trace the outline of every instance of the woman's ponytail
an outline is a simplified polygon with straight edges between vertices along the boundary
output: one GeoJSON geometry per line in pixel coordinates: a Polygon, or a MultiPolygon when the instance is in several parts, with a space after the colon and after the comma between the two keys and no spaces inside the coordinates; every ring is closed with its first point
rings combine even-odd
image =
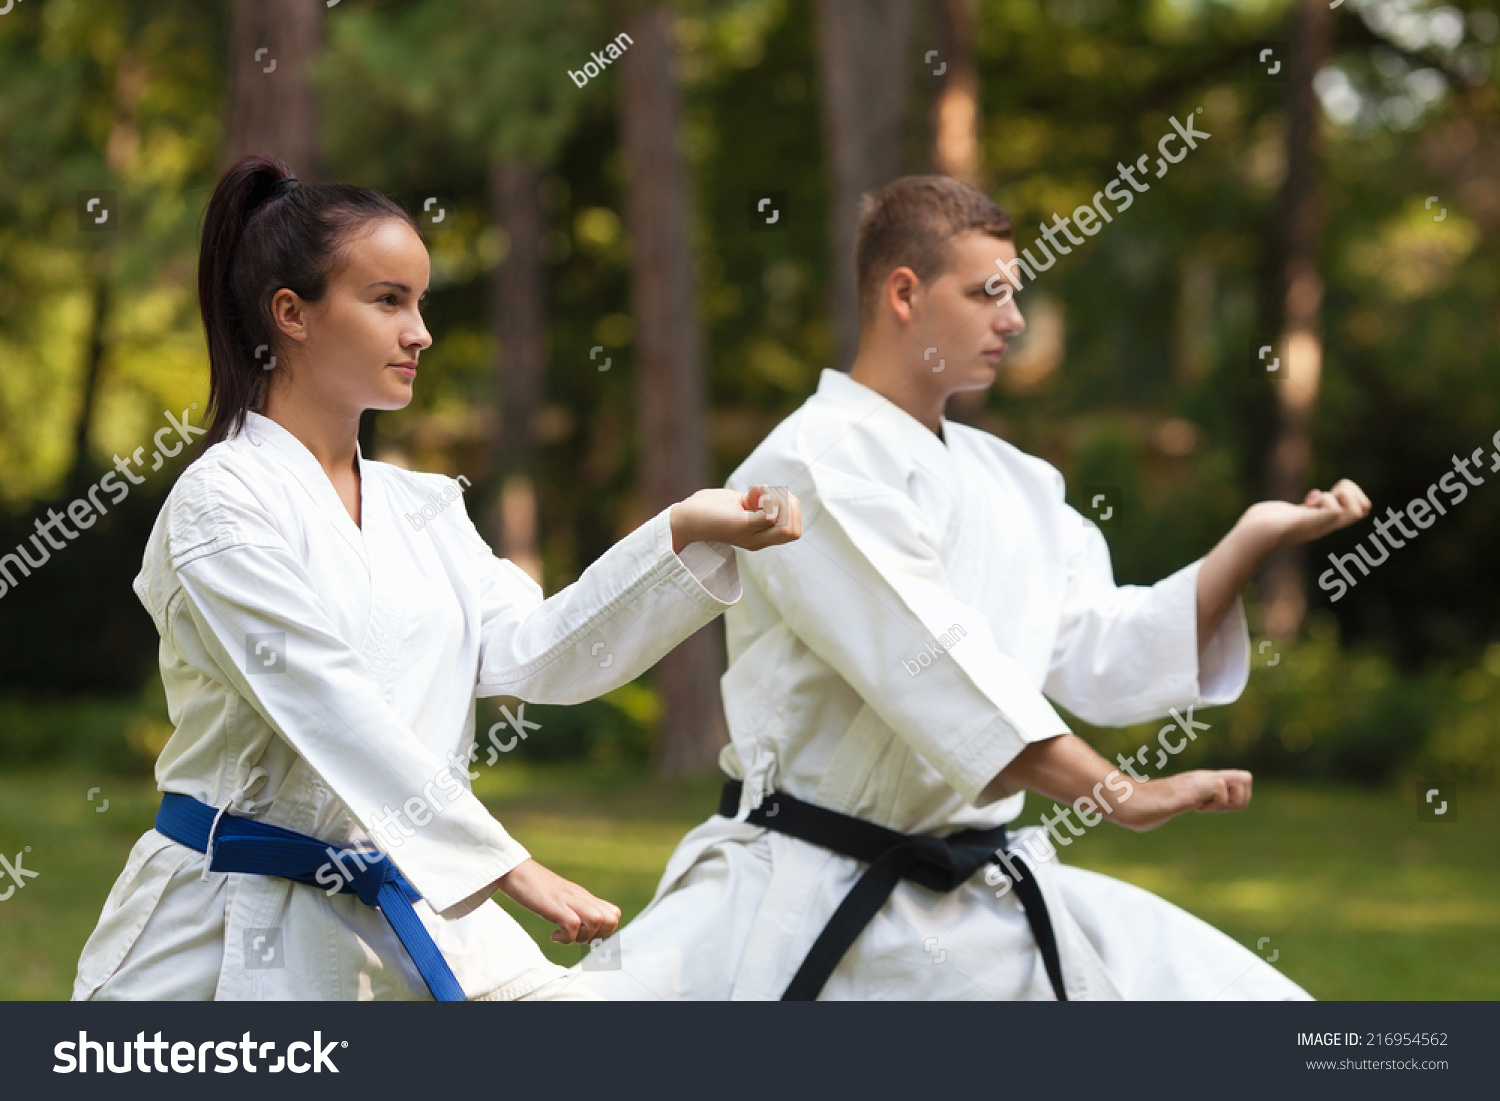
{"type": "Polygon", "coordinates": [[[210,364],[210,388],[207,413],[210,428],[202,443],[204,450],[241,429],[246,411],[262,404],[266,371],[246,372],[243,362],[249,339],[244,318],[236,304],[232,282],[232,269],[252,213],[275,195],[277,181],[293,175],[284,162],[265,156],[247,156],[234,163],[219,181],[206,209],[199,256],[198,290],[210,364]]]}

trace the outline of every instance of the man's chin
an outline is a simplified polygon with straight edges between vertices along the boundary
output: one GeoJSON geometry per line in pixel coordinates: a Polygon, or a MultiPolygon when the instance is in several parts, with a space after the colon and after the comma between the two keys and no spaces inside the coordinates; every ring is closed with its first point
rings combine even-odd
{"type": "Polygon", "coordinates": [[[981,360],[977,365],[954,380],[952,392],[964,392],[989,389],[994,383],[998,376],[998,367],[981,360]]]}

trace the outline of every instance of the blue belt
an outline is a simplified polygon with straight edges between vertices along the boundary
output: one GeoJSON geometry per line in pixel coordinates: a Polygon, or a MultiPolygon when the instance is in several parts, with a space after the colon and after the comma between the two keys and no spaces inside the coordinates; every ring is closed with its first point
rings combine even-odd
{"type": "Polygon", "coordinates": [[[340,893],[352,893],[382,913],[416,966],[435,1001],[465,1001],[466,995],[411,904],[421,896],[384,854],[375,851],[339,850],[332,854],[326,842],[273,825],[225,813],[214,831],[216,809],[194,798],[176,793],[165,793],[156,818],[155,830],[174,841],[199,852],[208,852],[211,830],[213,847],[209,870],[276,876],[312,886],[327,887],[316,878],[319,871],[339,856],[340,893]],[[343,859],[349,860],[358,870],[345,869],[343,859]]]}

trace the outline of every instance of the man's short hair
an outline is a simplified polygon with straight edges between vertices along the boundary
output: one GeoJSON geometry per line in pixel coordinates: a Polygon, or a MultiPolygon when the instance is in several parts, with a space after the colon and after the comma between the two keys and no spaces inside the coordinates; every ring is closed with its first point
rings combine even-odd
{"type": "Polygon", "coordinates": [[[938,278],[951,264],[949,242],[958,235],[974,230],[1006,241],[1013,237],[1013,225],[1007,213],[979,190],[952,178],[940,175],[905,176],[862,196],[855,238],[855,261],[861,322],[871,319],[880,287],[892,269],[907,266],[925,283],[938,278]]]}

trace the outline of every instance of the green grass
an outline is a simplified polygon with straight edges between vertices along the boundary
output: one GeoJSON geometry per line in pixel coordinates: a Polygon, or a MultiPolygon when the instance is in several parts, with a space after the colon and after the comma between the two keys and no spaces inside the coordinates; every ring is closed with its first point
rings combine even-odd
{"type": "MultiPolygon", "coordinates": [[[[1103,824],[1064,850],[1064,860],[1138,884],[1185,908],[1254,949],[1262,936],[1280,969],[1322,999],[1496,999],[1500,990],[1500,794],[1464,791],[1458,825],[1417,824],[1414,800],[1398,792],[1259,783],[1251,810],[1239,815],[1188,815],[1144,836],[1103,824]]],[[[15,772],[0,778],[0,850],[9,858],[29,845],[25,867],[41,874],[0,905],[0,1000],[67,998],[78,954],[135,839],[152,823],[157,797],[149,780],[94,779],[83,773],[55,770],[15,772]],[[86,794],[95,784],[104,788],[91,805],[86,794]]],[[[538,860],[620,905],[629,919],[649,901],[668,856],[683,833],[712,812],[717,800],[717,779],[664,784],[629,773],[515,763],[484,772],[475,789],[538,860]]],[[[549,941],[550,926],[501,899],[554,960],[571,965],[583,950],[549,941]]]]}

